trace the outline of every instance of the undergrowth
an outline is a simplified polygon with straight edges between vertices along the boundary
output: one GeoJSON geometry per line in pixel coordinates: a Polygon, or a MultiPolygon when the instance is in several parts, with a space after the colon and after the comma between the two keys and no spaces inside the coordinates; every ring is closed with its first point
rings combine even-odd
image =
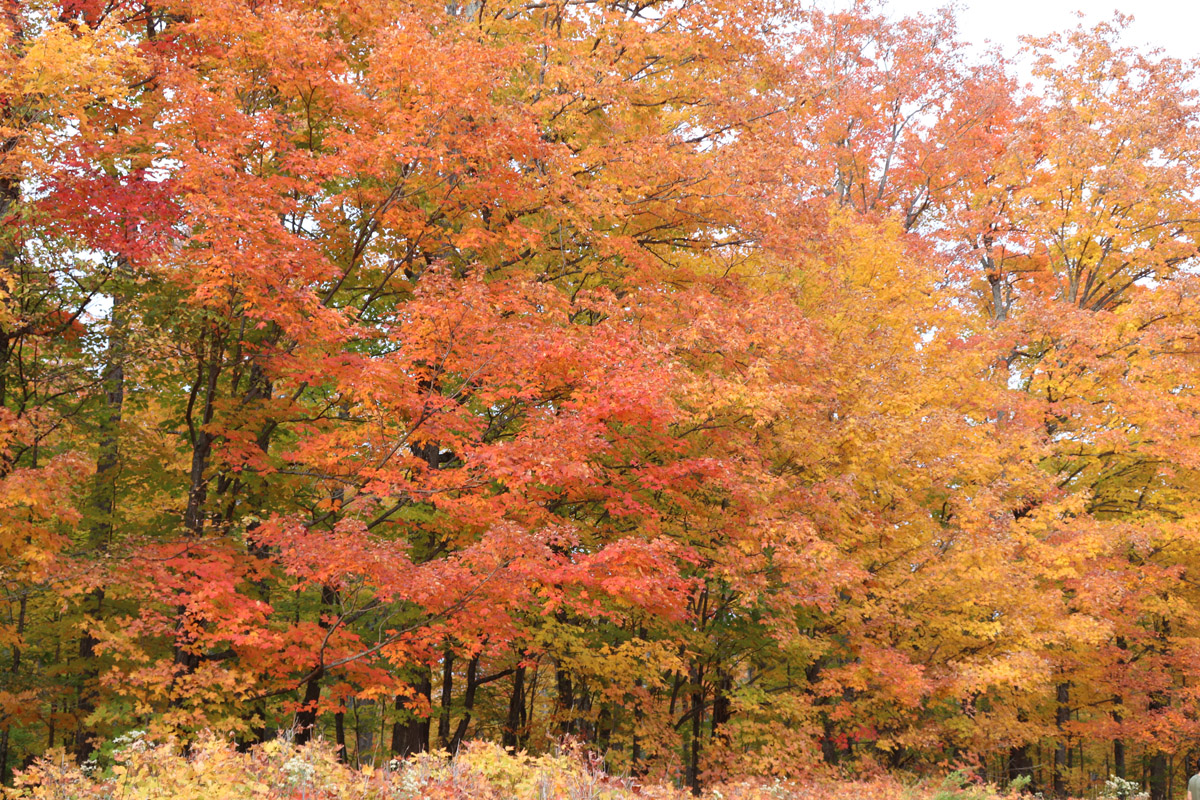
{"type": "MultiPolygon", "coordinates": [[[[239,798],[273,800],[617,800],[640,798],[684,800],[692,795],[678,786],[604,774],[593,761],[571,753],[539,756],[510,752],[487,742],[469,742],[455,758],[435,753],[373,767],[354,768],[340,762],[333,747],[319,741],[299,747],[278,739],[241,752],[230,742],[214,736],[203,737],[185,753],[173,743],[154,744],[140,736],[125,737],[106,750],[103,764],[75,765],[61,753],[48,755],[18,777],[18,787],[6,791],[6,797],[47,800],[234,800],[239,798]]],[[[788,782],[777,780],[744,780],[721,783],[708,788],[703,795],[711,800],[860,800],[886,798],[900,800],[997,800],[1001,795],[990,788],[971,784],[957,775],[938,781],[910,785],[885,777],[855,782],[788,782]]]]}

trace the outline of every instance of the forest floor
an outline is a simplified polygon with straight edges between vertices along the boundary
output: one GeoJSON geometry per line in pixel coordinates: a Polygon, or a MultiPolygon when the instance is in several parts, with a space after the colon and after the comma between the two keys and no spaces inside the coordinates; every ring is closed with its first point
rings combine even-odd
{"type": "MultiPolygon", "coordinates": [[[[516,755],[490,743],[473,742],[453,759],[429,755],[376,767],[353,768],[338,762],[334,749],[320,741],[301,748],[276,740],[243,752],[215,737],[202,740],[185,756],[169,745],[154,745],[136,736],[122,741],[114,752],[110,747],[99,765],[79,769],[65,757],[46,758],[20,776],[17,788],[6,791],[7,798],[37,798],[41,800],[152,800],[224,800],[228,798],[261,798],[271,800],[628,800],[635,798],[690,800],[691,792],[670,783],[652,783],[608,775],[576,755],[516,755]]],[[[998,800],[1005,795],[987,786],[963,786],[952,776],[936,782],[905,783],[887,776],[863,781],[819,782],[790,782],[778,780],[743,780],[714,784],[701,795],[710,800],[956,800],[998,800]]]]}

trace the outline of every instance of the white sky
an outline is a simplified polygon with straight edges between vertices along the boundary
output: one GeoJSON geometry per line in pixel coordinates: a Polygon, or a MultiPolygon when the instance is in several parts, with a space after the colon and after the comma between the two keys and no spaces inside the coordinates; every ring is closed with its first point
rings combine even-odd
{"type": "MultiPolygon", "coordinates": [[[[1058,30],[1073,28],[1080,21],[1075,12],[1085,13],[1084,23],[1088,25],[1112,18],[1115,11],[1133,16],[1134,20],[1127,32],[1128,43],[1161,48],[1170,56],[1187,59],[1200,57],[1200,0],[960,0],[957,4],[961,37],[979,46],[987,40],[999,45],[1012,56],[1019,47],[1018,37],[1024,34],[1042,35],[1058,30]]],[[[897,15],[934,11],[948,4],[943,0],[884,0],[885,8],[897,15]]]]}

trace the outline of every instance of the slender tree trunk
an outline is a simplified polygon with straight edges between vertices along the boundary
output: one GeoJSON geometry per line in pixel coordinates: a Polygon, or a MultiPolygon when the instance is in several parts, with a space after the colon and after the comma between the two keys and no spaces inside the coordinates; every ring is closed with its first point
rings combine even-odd
{"type": "Polygon", "coordinates": [[[0,786],[4,786],[9,785],[8,763],[9,759],[10,732],[11,728],[6,725],[3,729],[0,729],[0,786]]]}
{"type": "MultiPolygon", "coordinates": [[[[89,522],[87,548],[89,554],[98,554],[109,546],[114,531],[116,507],[116,486],[120,461],[119,443],[125,390],[124,365],[128,348],[128,330],[125,317],[123,293],[118,290],[113,293],[109,332],[103,379],[105,391],[105,405],[99,425],[100,442],[90,501],[92,518],[89,522]]],[[[95,711],[99,667],[95,650],[98,640],[86,629],[80,639],[78,651],[82,668],[77,706],[78,729],[75,738],[74,754],[79,764],[90,758],[95,748],[94,736],[88,725],[88,718],[95,711]]],[[[105,595],[103,586],[93,589],[84,605],[91,605],[95,620],[100,621],[103,611],[105,595]]],[[[129,262],[122,258],[115,267],[120,280],[127,276],[129,262]]]]}
{"type": "MultiPolygon", "coordinates": [[[[187,502],[183,518],[184,528],[190,536],[197,537],[202,534],[204,526],[204,508],[207,495],[207,473],[212,448],[215,438],[208,427],[214,416],[218,381],[223,351],[223,344],[217,331],[212,331],[202,346],[203,353],[197,371],[196,380],[188,406],[187,421],[192,437],[192,454],[189,472],[189,486],[187,502]],[[201,417],[198,425],[193,415],[194,399],[203,393],[201,417]]],[[[202,659],[196,647],[195,628],[204,625],[204,621],[193,617],[186,604],[182,602],[176,609],[177,619],[173,652],[176,677],[194,674],[202,659]]],[[[170,704],[176,708],[183,703],[185,696],[173,692],[170,704]]]]}
{"type": "MultiPolygon", "coordinates": [[[[1155,748],[1152,752],[1149,765],[1150,771],[1149,778],[1150,800],[1168,800],[1167,769],[1167,755],[1163,750],[1155,748]]],[[[1164,691],[1159,690],[1149,693],[1148,713],[1152,721],[1163,710],[1170,706],[1170,696],[1164,691]]],[[[1167,640],[1170,629],[1169,619],[1162,619],[1156,627],[1156,650],[1160,655],[1167,653],[1167,640]]]]}
{"type": "MultiPolygon", "coordinates": [[[[15,174],[0,178],[0,274],[17,276],[17,260],[21,244],[16,240],[17,226],[8,224],[10,215],[16,213],[21,195],[21,177],[15,174]]],[[[8,372],[14,337],[13,332],[0,325],[0,409],[4,408],[8,399],[8,372]]],[[[0,732],[0,785],[8,785],[11,738],[11,727],[7,723],[0,732]]],[[[0,141],[0,161],[7,160],[19,141],[18,136],[10,136],[0,141]]],[[[9,41],[5,45],[23,38],[23,31],[18,27],[19,19],[13,15],[9,41]]],[[[13,663],[11,671],[15,677],[19,668],[20,654],[19,644],[13,643],[13,663]]],[[[17,124],[11,115],[5,112],[0,123],[8,125],[17,124]]],[[[5,297],[0,302],[6,305],[13,303],[10,291],[5,293],[5,297]]],[[[7,316],[17,317],[15,308],[9,308],[7,316]]],[[[7,462],[0,470],[0,478],[8,471],[7,462]]],[[[25,601],[22,597],[22,614],[25,601]]]]}
{"type": "Polygon", "coordinates": [[[463,704],[463,712],[450,743],[449,752],[453,754],[457,752],[464,738],[470,723],[474,706],[477,688],[478,666],[479,657],[475,656],[469,661],[466,676],[466,685],[463,704]]]}
{"type": "MultiPolygon", "coordinates": [[[[1150,800],[1168,800],[1167,765],[1167,754],[1160,749],[1154,749],[1151,753],[1149,760],[1149,772],[1148,781],[1150,800]]],[[[1169,701],[1163,692],[1151,692],[1148,708],[1151,716],[1156,712],[1168,707],[1169,701]]]]}
{"type": "Polygon", "coordinates": [[[515,749],[520,749],[524,738],[526,721],[525,716],[525,679],[526,669],[523,665],[519,665],[513,675],[513,686],[510,698],[508,714],[502,736],[502,742],[503,746],[515,749]]]}
{"type": "Polygon", "coordinates": [[[598,752],[609,752],[613,747],[611,740],[614,728],[617,722],[617,718],[613,703],[603,703],[599,712],[596,725],[596,748],[598,752]]]}
{"type": "Polygon", "coordinates": [[[311,740],[317,720],[324,673],[324,668],[318,668],[311,676],[305,684],[305,691],[301,706],[295,715],[294,726],[294,744],[303,745],[311,740]]]}
{"type": "MultiPolygon", "coordinates": [[[[645,715],[641,703],[641,695],[639,691],[633,716],[633,727],[631,739],[631,774],[637,777],[641,777],[645,774],[644,759],[644,753],[641,741],[641,724],[645,715]]],[[[640,676],[634,684],[640,690],[644,688],[644,682],[640,676]]],[[[641,638],[645,638],[644,632],[641,638]]]]}
{"type": "MultiPolygon", "coordinates": [[[[15,642],[11,645],[12,659],[9,672],[15,679],[21,669],[22,653],[19,643],[24,635],[27,609],[27,597],[23,594],[19,600],[15,642]]],[[[10,764],[11,729],[8,724],[0,732],[0,785],[8,785],[10,764]]]]}
{"type": "Polygon", "coordinates": [[[1053,792],[1056,797],[1066,797],[1066,777],[1068,766],[1068,753],[1067,736],[1065,728],[1069,720],[1070,709],[1069,704],[1069,683],[1063,682],[1056,686],[1056,726],[1058,738],[1054,754],[1053,787],[1053,792]]]}
{"type": "MultiPolygon", "coordinates": [[[[1120,735],[1113,741],[1113,774],[1122,779],[1126,779],[1126,750],[1124,738],[1120,735]]],[[[1121,730],[1123,719],[1120,709],[1123,703],[1123,697],[1119,695],[1114,698],[1114,709],[1111,716],[1119,731],[1121,730]]],[[[1127,643],[1123,636],[1117,636],[1115,642],[1122,655],[1119,663],[1124,666],[1126,662],[1127,643]]]]}
{"type": "MultiPolygon", "coordinates": [[[[9,224],[9,217],[16,212],[21,199],[21,178],[16,175],[0,177],[0,274],[15,276],[19,274],[17,261],[21,247],[17,234],[18,226],[9,224]]],[[[19,338],[17,332],[0,324],[0,409],[6,404],[8,399],[8,369],[14,341],[19,338]]],[[[10,136],[0,141],[0,163],[7,161],[19,142],[19,136],[10,136]]],[[[6,306],[6,317],[16,318],[20,315],[11,292],[6,292],[0,303],[6,306]]],[[[1,111],[0,123],[19,124],[8,114],[1,111]]],[[[11,31],[13,41],[22,37],[22,31],[14,27],[11,31]]]]}
{"type": "Polygon", "coordinates": [[[189,492],[184,517],[184,528],[193,535],[200,535],[204,525],[204,508],[207,495],[207,471],[215,437],[209,428],[214,416],[218,379],[220,374],[223,349],[218,333],[213,331],[211,343],[206,346],[205,362],[199,372],[198,378],[204,379],[203,396],[203,406],[199,426],[195,424],[189,416],[189,424],[196,428],[189,473],[189,492]]]}
{"type": "Polygon", "coordinates": [[[699,796],[701,792],[699,769],[704,712],[704,694],[702,682],[702,672],[696,668],[693,672],[692,679],[693,687],[690,695],[691,701],[691,732],[685,780],[693,795],[699,796]]]}
{"type": "MultiPolygon", "coordinates": [[[[323,664],[317,664],[305,685],[305,692],[301,707],[296,714],[294,722],[294,743],[302,746],[311,739],[317,722],[322,686],[325,671],[323,664]]],[[[323,630],[327,630],[331,624],[328,620],[329,613],[336,610],[339,600],[336,590],[328,585],[323,585],[321,591],[321,609],[319,626],[323,630]]]]}
{"type": "Polygon", "coordinates": [[[586,682],[580,678],[575,688],[576,728],[581,739],[587,742],[595,742],[595,726],[591,719],[590,713],[593,707],[593,701],[592,694],[586,682]]]}
{"type": "Polygon", "coordinates": [[[453,695],[453,675],[454,653],[448,646],[443,654],[441,696],[441,706],[438,725],[438,738],[440,746],[444,749],[449,749],[449,744],[453,695]]]}
{"type": "Polygon", "coordinates": [[[840,753],[834,735],[834,730],[832,721],[827,713],[821,715],[822,727],[822,735],[820,739],[820,745],[824,762],[831,766],[836,766],[840,760],[840,753]]]}
{"type": "MultiPolygon", "coordinates": [[[[1116,776],[1123,779],[1126,779],[1126,750],[1123,738],[1118,737],[1113,742],[1113,771],[1116,776]]],[[[1112,715],[1114,722],[1119,725],[1124,721],[1119,711],[1114,711],[1112,715]]],[[[1117,702],[1121,703],[1121,698],[1117,698],[1117,702]]]]}
{"type": "Polygon", "coordinates": [[[728,693],[732,690],[732,677],[727,673],[721,672],[715,690],[712,714],[712,726],[714,738],[719,730],[731,720],[731,705],[728,693]]]}
{"type": "Polygon", "coordinates": [[[375,700],[363,700],[352,697],[351,701],[354,714],[354,721],[356,748],[355,755],[355,767],[359,768],[365,763],[363,753],[372,753],[371,758],[373,763],[375,745],[374,730],[369,724],[364,726],[360,711],[364,708],[371,708],[375,706],[375,700]]]}
{"type": "Polygon", "coordinates": [[[528,732],[533,729],[537,690],[539,676],[541,672],[540,667],[540,659],[535,662],[532,674],[529,678],[526,692],[527,702],[527,709],[525,719],[525,730],[528,732]]]}

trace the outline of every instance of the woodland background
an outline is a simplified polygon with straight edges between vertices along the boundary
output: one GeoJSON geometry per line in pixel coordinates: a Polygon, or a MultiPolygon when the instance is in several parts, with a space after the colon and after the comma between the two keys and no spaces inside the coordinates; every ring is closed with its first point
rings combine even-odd
{"type": "Polygon", "coordinates": [[[1033,81],[1024,86],[1003,57],[964,49],[950,12],[893,20],[869,2],[838,14],[783,0],[2,0],[0,37],[0,779],[55,747],[86,763],[132,728],[185,741],[207,729],[248,745],[290,733],[297,745],[321,735],[354,767],[483,738],[537,754],[566,736],[603,755],[611,771],[693,787],[739,775],[794,777],[888,769],[921,774],[964,763],[992,782],[1027,776],[1046,794],[1090,793],[1111,773],[1146,782],[1155,800],[1179,791],[1200,749],[1200,341],[1200,118],[1194,65],[1122,45],[1123,19],[1030,42],[1033,81]]]}

